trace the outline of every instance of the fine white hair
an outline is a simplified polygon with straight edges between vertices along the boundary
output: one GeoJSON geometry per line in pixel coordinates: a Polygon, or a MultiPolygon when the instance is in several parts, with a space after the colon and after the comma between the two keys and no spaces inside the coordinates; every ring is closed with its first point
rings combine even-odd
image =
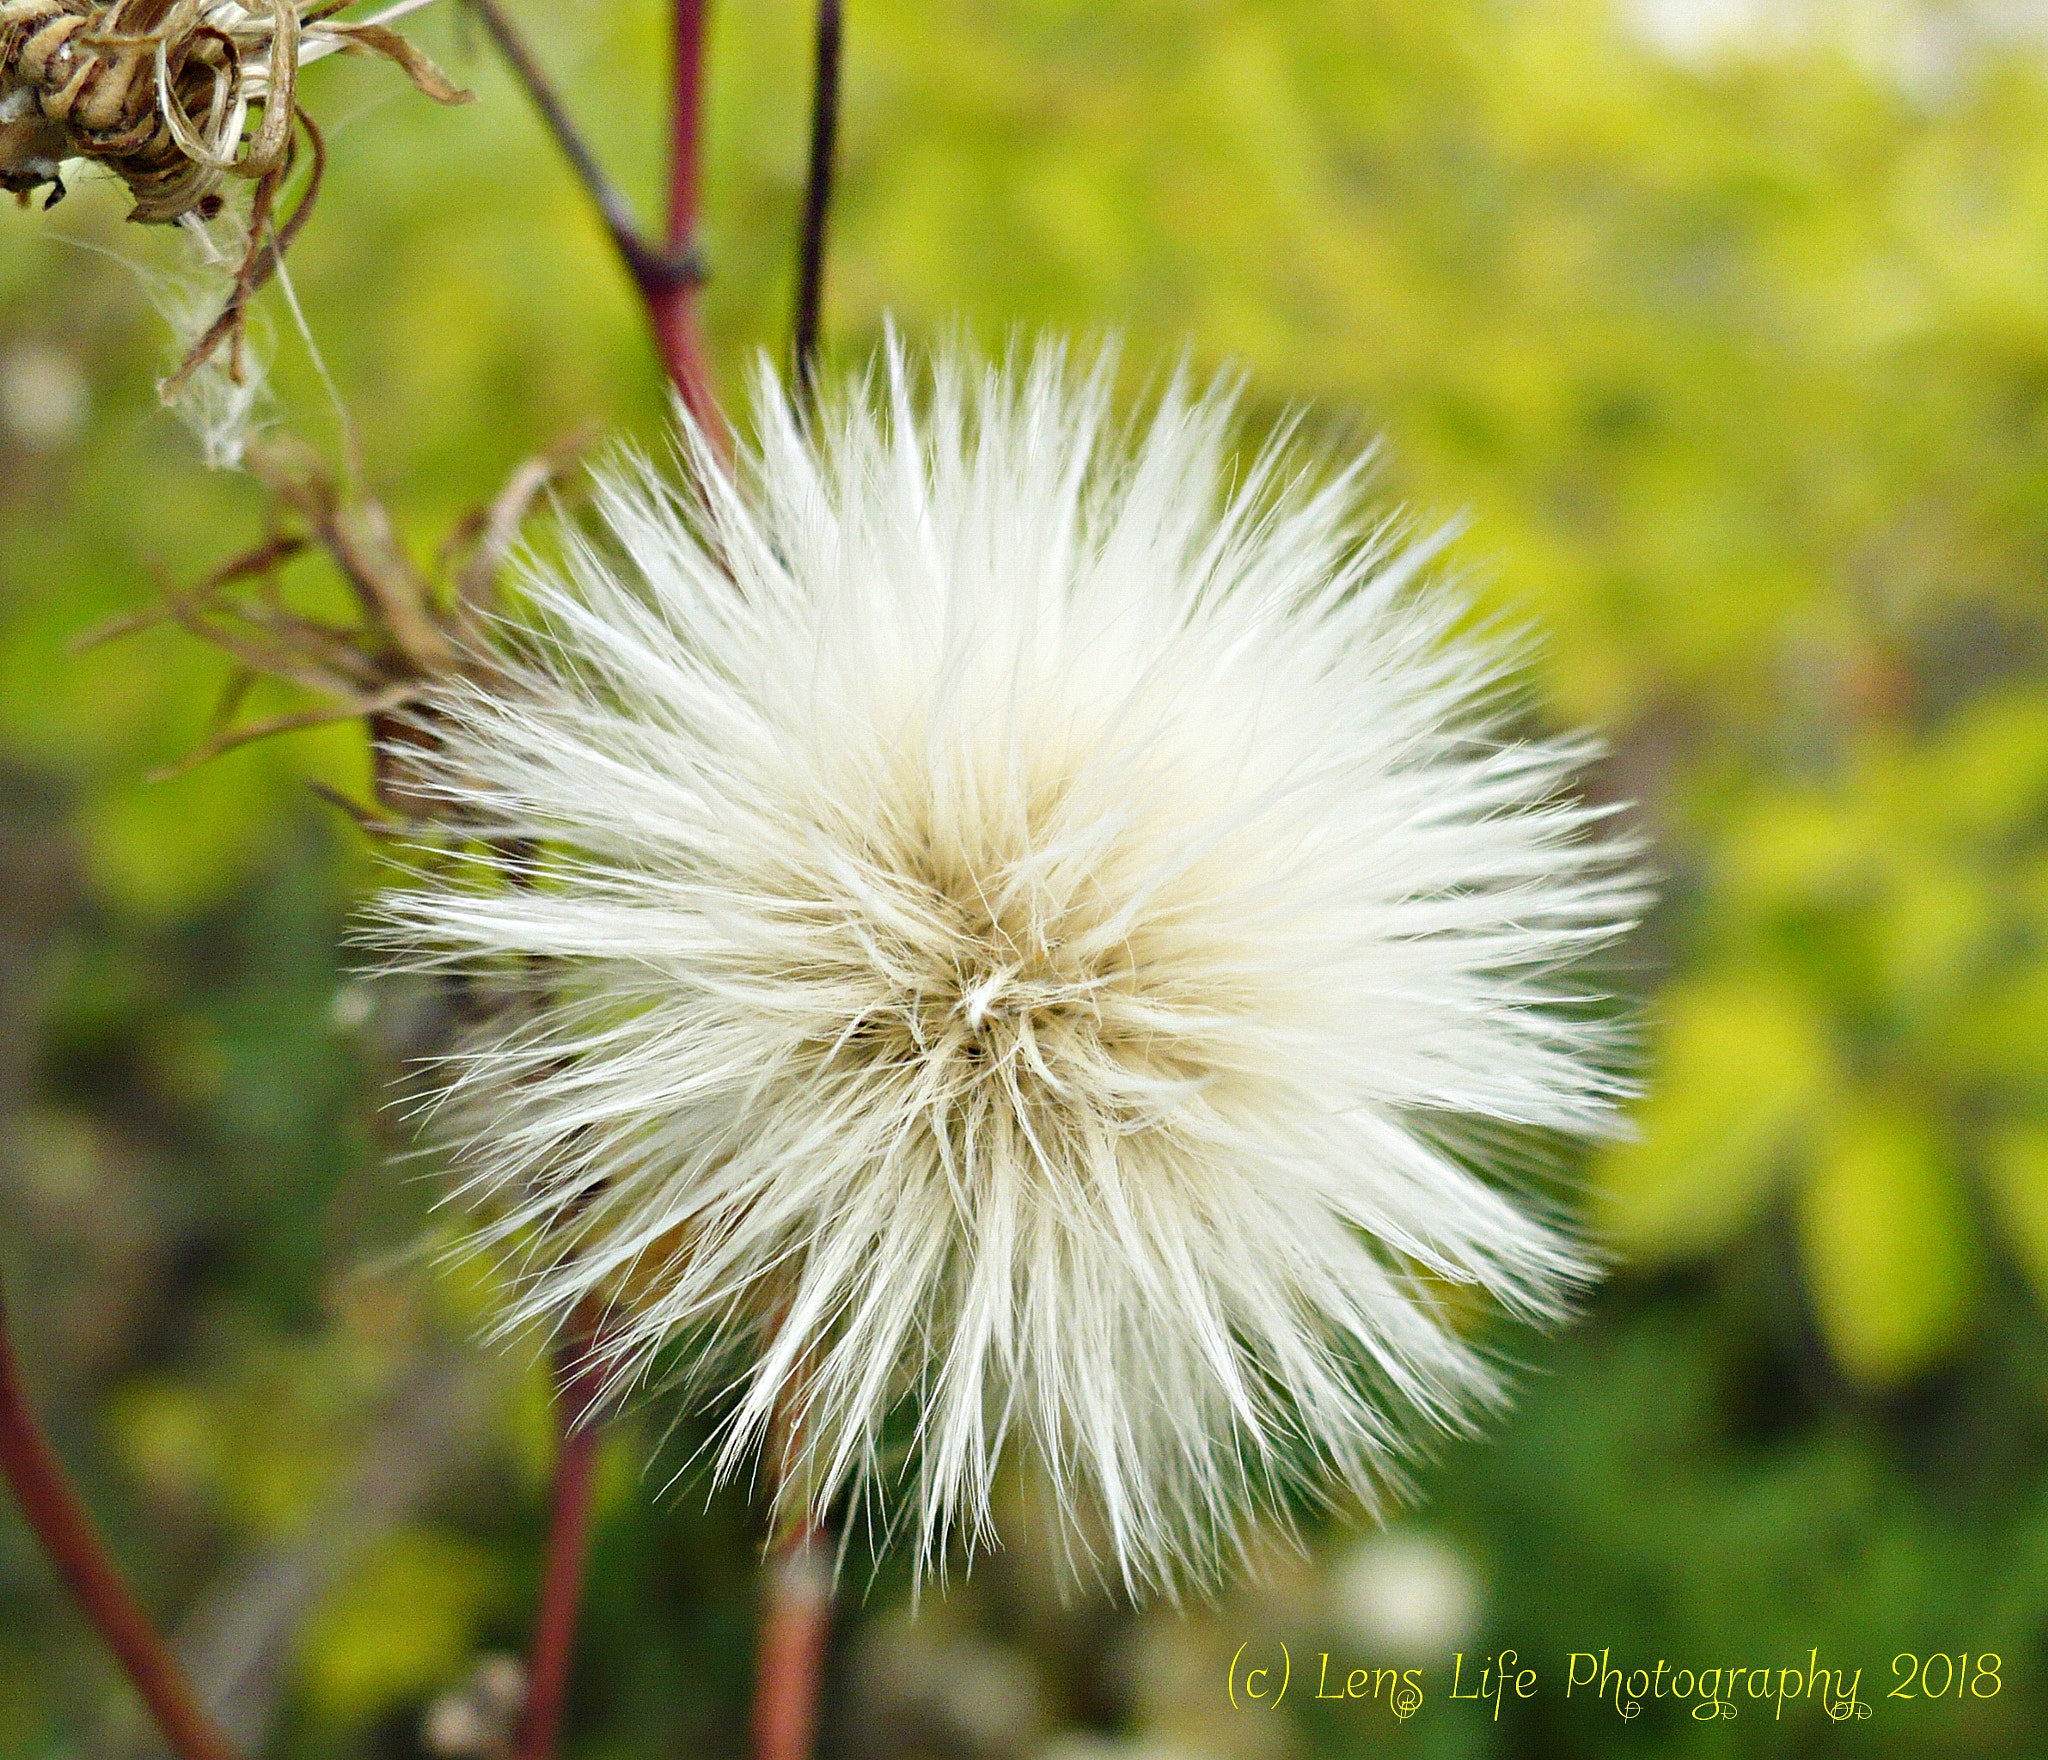
{"type": "Polygon", "coordinates": [[[1624,929],[1640,902],[1628,852],[1569,788],[1589,746],[1504,732],[1510,656],[1428,572],[1440,544],[1359,519],[1359,469],[1316,470],[1281,440],[1232,473],[1233,397],[1173,382],[1134,425],[1112,419],[1109,358],[1079,372],[1053,344],[983,364],[956,346],[920,369],[892,339],[874,375],[800,419],[763,370],[757,440],[732,474],[684,418],[685,488],[632,461],[599,473],[599,533],[568,530],[560,563],[530,567],[531,628],[493,684],[450,688],[431,708],[449,807],[515,858],[516,883],[429,871],[383,898],[372,934],[402,963],[489,975],[533,994],[443,1066],[443,1109],[489,1238],[526,1253],[510,1323],[555,1322],[595,1299],[620,1388],[662,1363],[721,1401],[717,1470],[739,1472],[764,1444],[813,1508],[848,1499],[933,1565],[950,1539],[988,1543],[997,1464],[1013,1449],[1036,1466],[1068,1555],[1139,1588],[1211,1576],[1242,1543],[1248,1516],[1343,1492],[1374,1505],[1418,1434],[1464,1425],[1502,1396],[1462,1286],[1529,1318],[1557,1318],[1591,1272],[1583,1248],[1508,1177],[1546,1139],[1609,1130],[1623,1092],[1611,1019],[1567,969],[1624,929]]]}
{"type": "MultiPolygon", "coordinates": [[[[259,321],[246,327],[240,343],[219,347],[195,366],[159,381],[159,392],[197,442],[208,469],[239,470],[273,400],[269,376],[275,346],[267,323],[259,321]]],[[[178,223],[190,246],[181,270],[144,274],[145,288],[173,334],[175,367],[183,368],[236,289],[239,266],[250,248],[245,205],[227,204],[210,223],[190,214],[178,223]]]]}

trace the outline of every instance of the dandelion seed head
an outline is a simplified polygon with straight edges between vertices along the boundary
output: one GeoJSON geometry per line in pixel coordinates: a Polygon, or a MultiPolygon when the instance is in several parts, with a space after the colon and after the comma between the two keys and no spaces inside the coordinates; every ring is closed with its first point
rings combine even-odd
{"type": "Polygon", "coordinates": [[[91,400],[90,382],[77,356],[65,348],[24,340],[0,355],[0,431],[16,443],[34,452],[57,451],[74,440],[89,418],[91,400]]]}
{"type": "Polygon", "coordinates": [[[1331,1612],[1346,1634],[1377,1653],[1418,1662],[1450,1654],[1473,1643],[1483,1606],[1482,1586],[1466,1554],[1443,1536],[1423,1530],[1394,1530],[1369,1536],[1338,1556],[1331,1574],[1331,1612]]]}
{"type": "Polygon", "coordinates": [[[1468,607],[1429,576],[1439,543],[1361,521],[1358,472],[1307,470],[1283,441],[1233,472],[1231,396],[1173,384],[1134,428],[1111,418],[1108,361],[1080,373],[1052,346],[990,366],[948,352],[921,375],[893,342],[878,374],[802,425],[764,380],[758,444],[734,483],[686,426],[691,491],[631,464],[601,478],[602,537],[577,536],[527,583],[539,634],[502,689],[453,688],[433,705],[447,804],[522,858],[516,887],[428,876],[382,899],[374,935],[404,964],[545,976],[545,988],[451,1057],[441,1107],[489,1238],[526,1254],[511,1324],[560,1319],[595,1295],[622,1388],[680,1346],[685,1376],[722,1403],[717,1469],[737,1473],[769,1442],[802,1500],[850,1499],[932,1565],[950,1541],[989,1543],[998,1462],[1027,1456],[1070,1555],[1135,1587],[1206,1577],[1234,1556],[1250,1518],[1303,1497],[1381,1498],[1418,1437],[1497,1404],[1501,1378],[1454,1312],[1461,1285],[1535,1318],[1559,1315],[1589,1265],[1542,1207],[1507,1190],[1476,1146],[1507,1134],[1605,1131],[1626,1084],[1569,968],[1624,928],[1639,902],[1625,853],[1568,786],[1588,748],[1500,732],[1506,652],[1460,631],[1468,607]]]}

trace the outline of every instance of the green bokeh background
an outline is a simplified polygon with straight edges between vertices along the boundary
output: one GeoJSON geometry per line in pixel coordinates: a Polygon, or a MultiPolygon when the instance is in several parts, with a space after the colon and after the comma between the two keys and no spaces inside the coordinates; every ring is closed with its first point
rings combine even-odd
{"type": "MultiPolygon", "coordinates": [[[[1514,1347],[1529,1365],[1518,1410],[1483,1442],[1443,1448],[1390,1545],[1334,1523],[1212,1606],[1068,1602],[1029,1537],[912,1607],[899,1572],[859,1577],[834,1652],[826,1742],[836,1754],[1262,1760],[1298,1755],[2036,1755],[2048,1747],[2048,43],[2023,8],[1900,0],[1784,8],[1614,0],[852,0],[844,173],[828,298],[831,354],[856,364],[881,335],[1120,334],[1134,390],[1176,360],[1242,369],[1254,422],[1301,404],[1317,433],[1388,442],[1379,490],[1428,518],[1470,515],[1456,555],[1482,599],[1543,631],[1529,671],[1544,716],[1608,740],[1593,789],[1631,806],[1664,877],[1662,901],[1623,959],[1650,1026],[1641,1135],[1579,1171],[1618,1270],[1579,1327],[1514,1347]],[[1739,1699],[1733,1719],[1564,1699],[1568,1653],[1603,1650],[1632,1666],[1861,1668],[1865,1720],[1739,1699]],[[1421,1713],[1312,1699],[1233,1712],[1229,1658],[1285,1644],[1301,1669],[1402,1659],[1425,1670],[1421,1713]],[[1891,1698],[1899,1653],[1998,1656],[1997,1693],[1891,1698]],[[1509,1646],[1540,1676],[1534,1698],[1452,1703],[1450,1681],[1509,1646]]],[[[382,1094],[431,1029],[431,999],[353,981],[340,937],[374,864],[304,779],[361,789],[361,736],[345,729],[257,747],[155,788],[140,779],[201,736],[224,666],[171,631],[73,656],[71,637],[254,540],[264,508],[246,478],[208,475],[152,394],[169,346],[145,293],[176,242],[123,225],[117,191],[90,183],[55,213],[0,212],[0,1249],[40,1403],[141,1587],[268,1754],[417,1756],[484,1655],[518,1647],[535,1577],[550,1430],[531,1349],[477,1350],[488,1278],[433,1259],[452,1226],[382,1094]]],[[[526,455],[585,425],[656,441],[665,406],[638,312],[584,203],[502,76],[439,7],[416,33],[483,101],[439,111],[379,65],[324,65],[307,82],[335,152],[328,193],[292,259],[297,289],[389,506],[422,555],[526,455]]],[[[689,1418],[653,1409],[613,1433],[570,1751],[580,1758],[740,1753],[753,1617],[755,1511],[685,1475],[689,1418]]],[[[716,12],[707,206],[708,314],[725,386],[785,333],[807,84],[804,10],[763,0],[716,12]]],[[[0,1756],[145,1754],[122,1691],[10,1512],[0,1511],[0,1756]]],[[[528,0],[517,8],[624,184],[651,203],[661,139],[662,9],[652,0],[528,0]]],[[[279,419],[331,447],[329,403],[271,295],[279,419]]]]}

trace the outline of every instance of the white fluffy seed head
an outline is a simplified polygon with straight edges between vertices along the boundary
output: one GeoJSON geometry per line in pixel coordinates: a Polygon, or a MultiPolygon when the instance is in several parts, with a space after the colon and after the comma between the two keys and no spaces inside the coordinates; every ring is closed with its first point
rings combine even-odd
{"type": "Polygon", "coordinates": [[[1625,853],[1566,789],[1587,748],[1500,734],[1501,652],[1458,632],[1465,606],[1424,577],[1433,546],[1357,523],[1357,474],[1298,472],[1277,444],[1232,478],[1230,397],[1170,388],[1136,429],[1111,423],[1106,366],[1076,375],[1055,347],[989,367],[947,354],[921,375],[892,343],[881,372],[804,428],[763,375],[759,441],[733,483],[686,427],[692,491],[628,465],[600,479],[603,540],[577,536],[528,582],[541,633],[503,691],[457,690],[436,705],[451,807],[530,854],[519,886],[424,877],[382,900],[376,934],[404,962],[544,975],[546,995],[454,1056],[445,1109],[492,1238],[528,1248],[514,1323],[560,1318],[594,1294],[623,1383],[681,1342],[689,1376],[725,1400],[719,1468],[737,1471],[772,1434],[801,1497],[855,1499],[932,1563],[949,1535],[989,1540],[993,1478],[1009,1444],[1036,1463],[1070,1552],[1143,1587],[1211,1574],[1255,1511],[1345,1489],[1370,1504],[1396,1475],[1408,1439],[1493,1404],[1500,1381],[1459,1320],[1464,1285],[1529,1316],[1555,1316],[1589,1267],[1568,1236],[1502,1187],[1503,1142],[1607,1129],[1620,1091],[1611,1036],[1564,970],[1624,927],[1639,903],[1625,853]]]}

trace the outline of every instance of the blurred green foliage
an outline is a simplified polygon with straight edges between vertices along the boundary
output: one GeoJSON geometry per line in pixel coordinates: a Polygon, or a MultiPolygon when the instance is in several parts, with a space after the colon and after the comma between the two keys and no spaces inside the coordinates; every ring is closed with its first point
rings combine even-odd
{"type": "MultiPolygon", "coordinates": [[[[842,1753],[1038,1754],[1067,1728],[1194,1753],[2032,1755],[2048,1729],[2048,71],[2048,48],[1962,0],[1798,15],[1690,53],[1643,24],[1687,9],[1603,0],[855,0],[829,309],[834,353],[857,363],[892,313],[908,334],[1117,333],[1134,394],[1178,359],[1243,370],[1255,423],[1297,404],[1337,444],[1388,437],[1380,488],[1428,517],[1472,513],[1457,553],[1483,603],[1541,629],[1530,677],[1544,717],[1599,726],[1612,748],[1592,785],[1632,808],[1666,877],[1663,902],[1612,976],[1649,1017],[1641,1132],[1587,1169],[1589,1208],[1619,1267],[1585,1325],[1545,1347],[1515,1419],[1424,1475],[1424,1523],[1479,1587],[1464,1650],[1516,1645],[1555,1682],[1568,1649],[1773,1667],[1820,1651],[1864,1668],[1868,1722],[1583,1713],[1551,1692],[1494,1720],[1444,1700],[1449,1650],[1429,1654],[1432,1702],[1408,1725],[1318,1706],[1264,1721],[1228,1711],[1217,1645],[1358,1629],[1318,1559],[1206,1612],[1055,1611],[1027,1545],[902,1624],[903,1585],[885,1573],[842,1633],[830,1737],[842,1753]],[[1999,1650],[2005,1684],[1994,1698],[1888,1700],[1894,1654],[1999,1650]]],[[[268,1711],[275,1753],[417,1752],[423,1706],[459,1684],[481,1645],[515,1646],[532,1592],[548,1421],[528,1352],[472,1360],[459,1399],[435,1369],[489,1306],[477,1268],[431,1269],[431,1190],[386,1163],[404,1131],[374,1110],[418,999],[381,997],[368,1027],[337,942],[371,861],[304,793],[307,776],[360,788],[360,736],[343,729],[250,749],[155,789],[138,780],[199,737],[223,668],[172,631],[69,657],[67,640],[256,537],[262,506],[247,481],[206,475],[151,391],[169,348],[145,294],[176,242],[123,227],[114,191],[89,186],[54,214],[0,214],[0,1215],[0,1251],[62,1441],[153,1600],[206,1636],[206,1585],[306,1580],[268,1711]],[[364,1450],[399,1434],[423,1464],[404,1498],[352,1483],[364,1450]]],[[[418,33],[484,102],[441,112],[379,67],[324,65],[307,82],[335,152],[329,187],[291,272],[380,490],[423,553],[521,459],[587,422],[656,444],[664,406],[638,314],[586,207],[505,81],[439,8],[418,33]]],[[[751,1622],[751,1511],[661,1486],[688,1458],[689,1418],[655,1411],[617,1441],[575,1719],[583,1755],[737,1752],[751,1622]],[[636,1467],[671,1415],[681,1424],[645,1482],[636,1467]]],[[[711,111],[708,313],[727,386],[784,336],[807,85],[804,9],[766,0],[717,15],[711,111]]],[[[128,1744],[111,1679],[14,1525],[0,1519],[0,1755],[128,1744]]],[[[565,0],[517,8],[622,181],[651,201],[660,145],[661,9],[650,0],[565,0]]],[[[333,446],[326,391],[272,296],[279,418],[333,446]]]]}

